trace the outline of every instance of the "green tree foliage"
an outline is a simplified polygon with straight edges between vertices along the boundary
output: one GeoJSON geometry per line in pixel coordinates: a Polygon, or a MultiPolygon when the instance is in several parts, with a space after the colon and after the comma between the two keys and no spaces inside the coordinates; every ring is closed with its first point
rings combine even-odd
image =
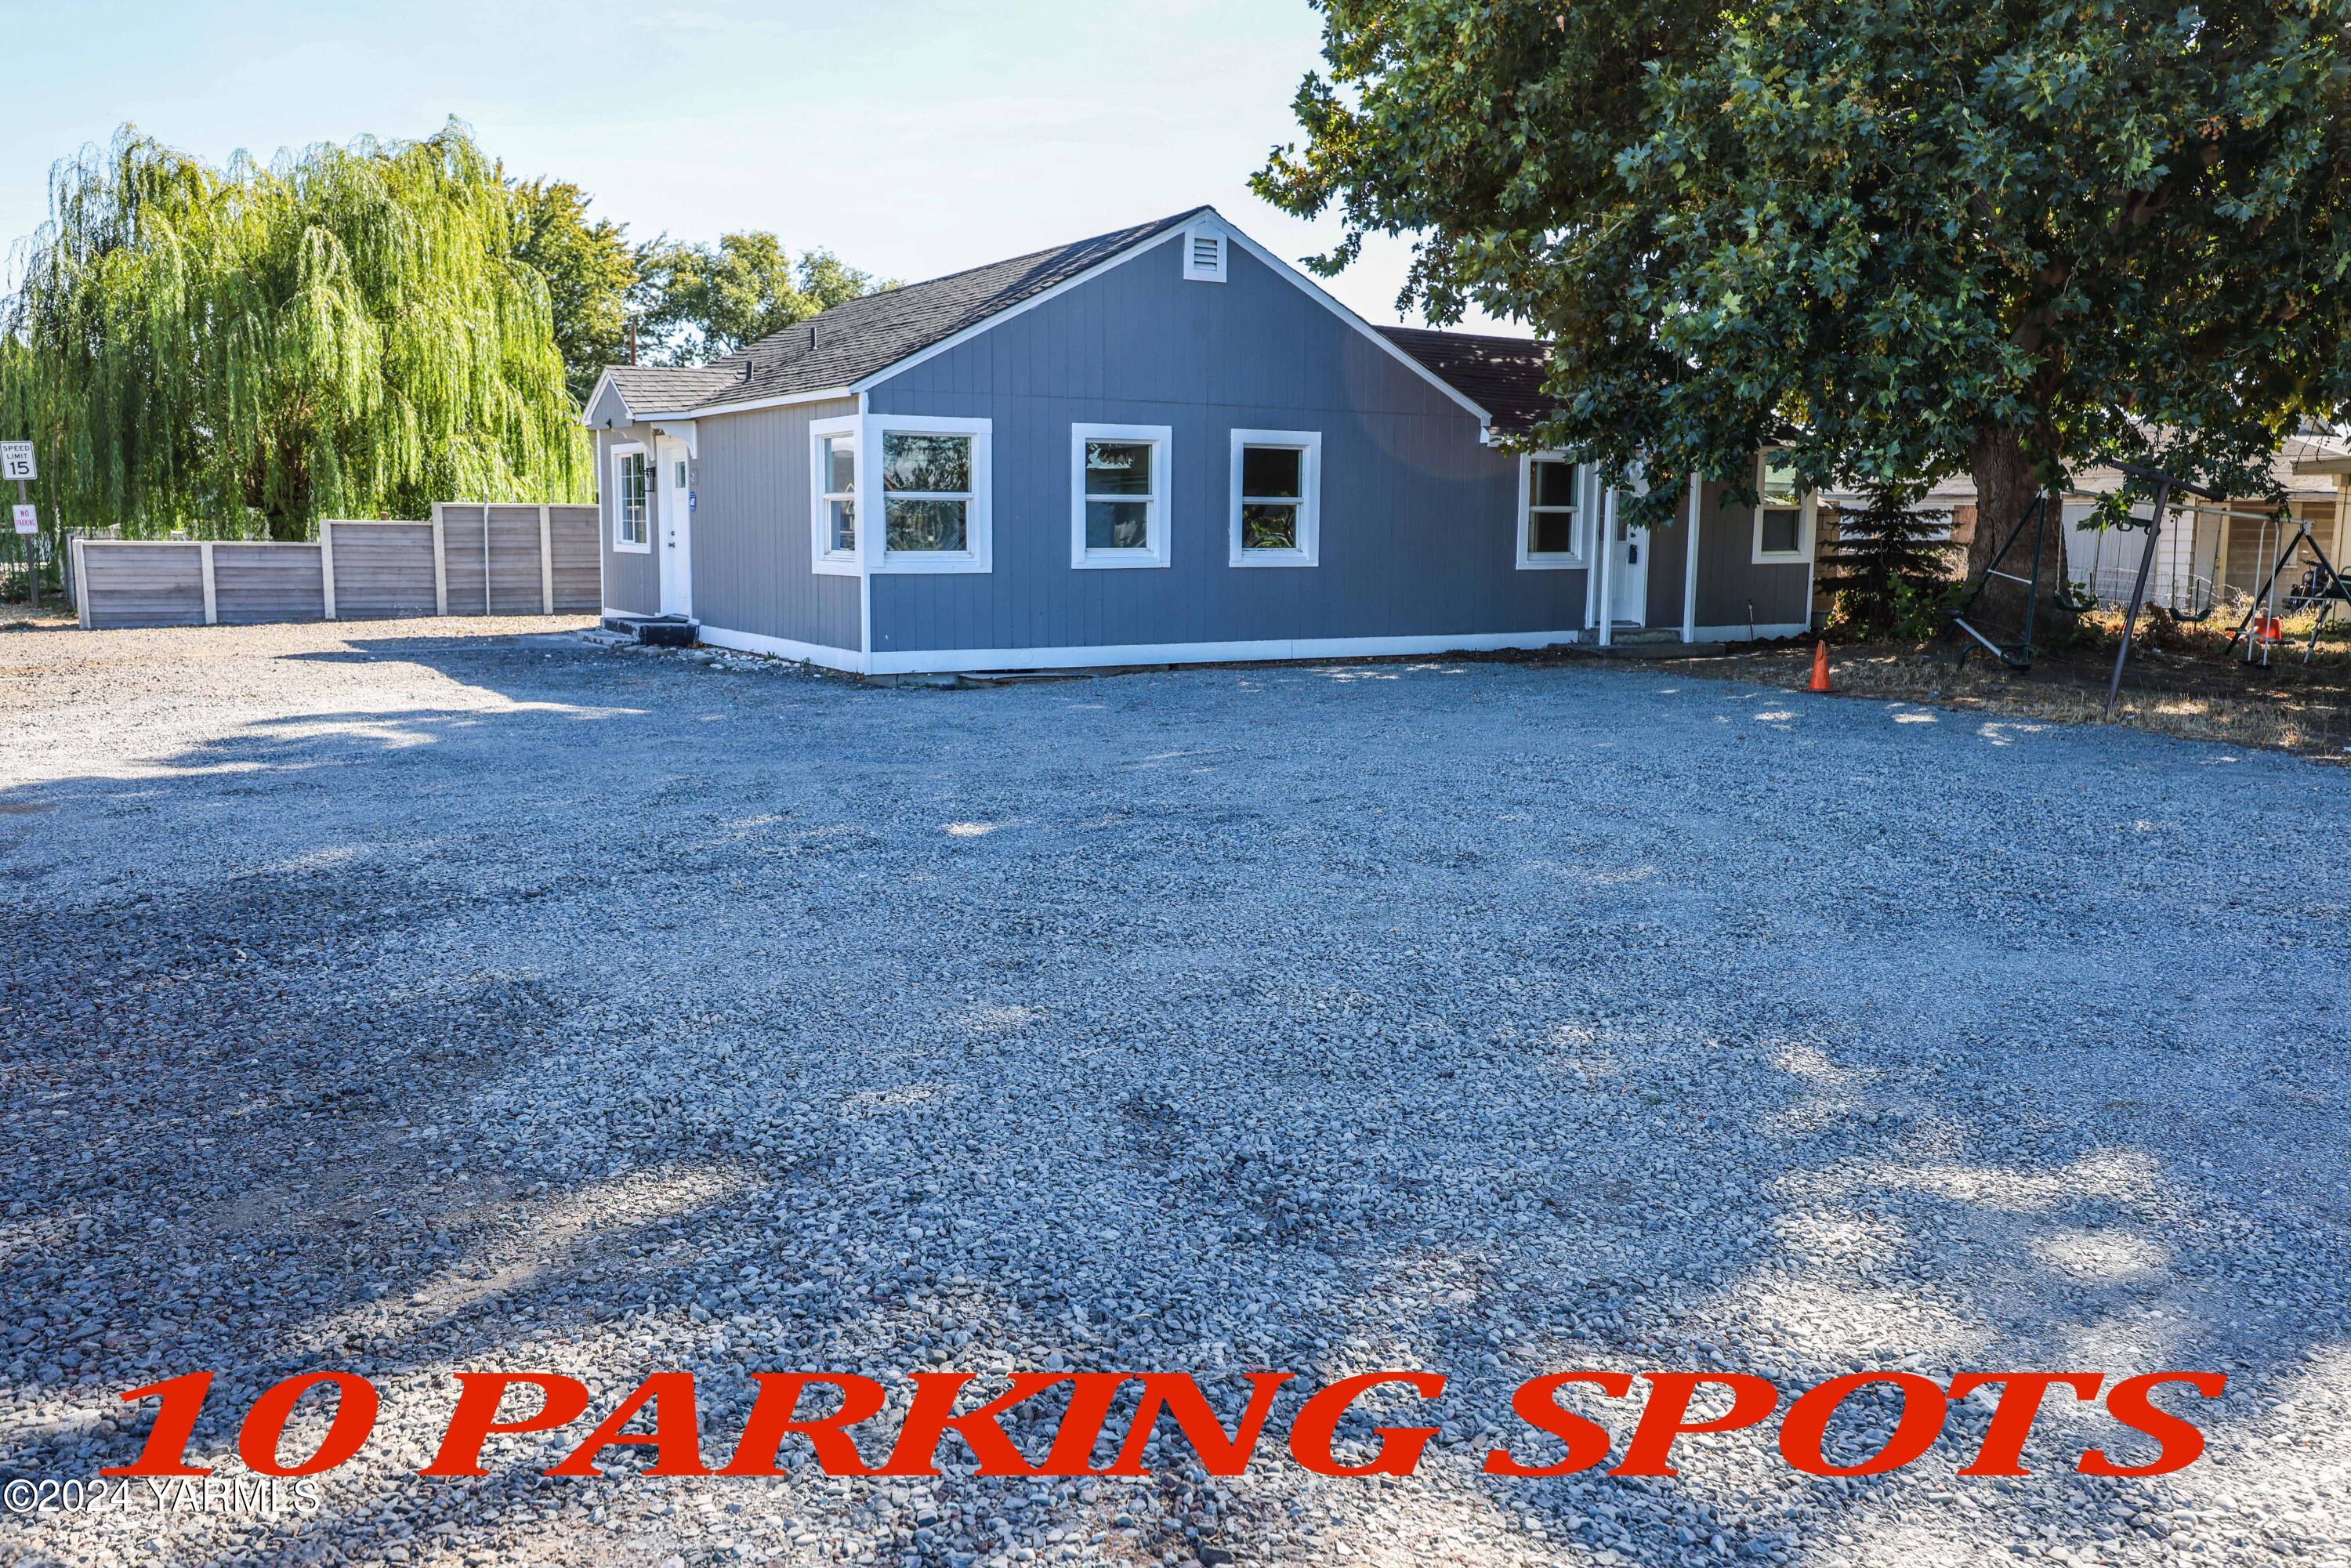
{"type": "Polygon", "coordinates": [[[51,177],[51,217],[21,254],[19,285],[0,315],[0,424],[37,441],[49,509],[71,525],[301,538],[321,516],[423,516],[432,500],[456,497],[572,500],[587,494],[589,461],[553,339],[546,284],[515,257],[508,191],[497,169],[455,122],[424,141],[320,145],[263,166],[241,156],[224,170],[206,166],[126,127],[109,147],[58,164],[51,177]]]}
{"type": "Polygon", "coordinates": [[[1863,635],[1927,635],[1942,629],[1939,625],[1917,625],[1919,609],[1935,605],[1952,584],[1950,570],[1956,547],[1949,540],[1949,514],[1913,510],[1918,493],[1914,489],[1880,489],[1836,514],[1836,537],[1824,551],[1818,575],[1819,586],[1834,595],[1839,622],[1863,635]]]}
{"type": "Polygon", "coordinates": [[[1977,554],[1990,550],[2032,493],[2100,454],[2147,455],[2210,480],[2246,476],[2304,413],[2335,413],[2350,392],[2351,0],[1982,4],[1980,0],[1763,0],[1725,7],[1667,0],[1322,0],[1327,71],[1308,78],[1295,103],[1308,140],[1273,153],[1257,188],[1301,215],[1337,208],[1347,234],[1324,267],[1344,265],[1367,232],[1418,235],[1407,297],[1444,321],[1471,304],[1528,323],[1556,347],[1550,385],[1561,413],[1541,438],[1601,459],[1614,473],[1743,475],[1758,444],[1784,440],[1807,481],[1870,486],[1970,469],[1986,514],[1977,554]]]}
{"type": "Polygon", "coordinates": [[[590,197],[570,183],[539,180],[512,185],[514,256],[538,272],[548,288],[555,345],[564,362],[567,385],[573,402],[584,403],[603,367],[626,360],[630,299],[638,279],[637,258],[625,239],[625,225],[587,216],[590,197]]]}
{"type": "Polygon", "coordinates": [[[777,235],[763,230],[724,235],[716,247],[660,237],[639,252],[640,361],[688,365],[726,354],[883,285],[822,249],[803,252],[795,262],[777,235]]]}

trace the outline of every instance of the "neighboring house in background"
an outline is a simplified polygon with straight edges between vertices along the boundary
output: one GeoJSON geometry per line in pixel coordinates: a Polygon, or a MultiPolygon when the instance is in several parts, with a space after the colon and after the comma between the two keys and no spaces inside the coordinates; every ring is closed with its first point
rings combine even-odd
{"type": "Polygon", "coordinates": [[[1592,470],[1499,445],[1541,415],[1541,353],[1528,340],[1373,327],[1205,206],[1167,219],[848,302],[704,368],[609,368],[586,409],[599,445],[610,612],[693,617],[704,641],[879,674],[1523,648],[1632,636],[1703,641],[1801,634],[1810,622],[1816,507],[1759,465],[1765,505],[1729,507],[1719,484],[1692,485],[1673,528],[1629,529],[1592,470]]]}
{"type": "MultiPolygon", "coordinates": [[[[2340,568],[2351,545],[2351,507],[2346,507],[2346,489],[2351,489],[2351,440],[2314,428],[2290,437],[2273,458],[2272,477],[2286,497],[2284,520],[2273,500],[2254,497],[2179,507],[2166,522],[2148,576],[2147,601],[2194,615],[2219,598],[2237,612],[2262,587],[2289,545],[2296,545],[2295,558],[2276,582],[2280,601],[2318,560],[2306,541],[2297,543],[2297,519],[2311,524],[2311,539],[2340,568]]],[[[2096,466],[2079,475],[2063,507],[2069,576],[2104,600],[2128,601],[2147,538],[2143,530],[2084,528],[2102,497],[2122,489],[2126,478],[2117,469],[2096,466]]],[[[1938,483],[1913,508],[1950,517],[1954,542],[1967,544],[1979,523],[1975,487],[1969,476],[1958,474],[1938,483]]],[[[1827,509],[1859,497],[1834,492],[1823,497],[1827,509]]],[[[2005,537],[2016,519],[1986,519],[2005,537]]],[[[2134,513],[2144,521],[2150,507],[2141,503],[2134,513]]],[[[1954,574],[1963,569],[1963,559],[1954,555],[1954,574]]]]}

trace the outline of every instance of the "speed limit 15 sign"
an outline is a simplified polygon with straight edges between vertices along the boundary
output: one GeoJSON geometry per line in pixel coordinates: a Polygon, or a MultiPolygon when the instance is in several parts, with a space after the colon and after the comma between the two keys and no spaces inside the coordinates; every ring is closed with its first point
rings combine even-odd
{"type": "Polygon", "coordinates": [[[0,442],[0,480],[16,480],[29,481],[37,478],[34,444],[29,442],[0,442]]]}

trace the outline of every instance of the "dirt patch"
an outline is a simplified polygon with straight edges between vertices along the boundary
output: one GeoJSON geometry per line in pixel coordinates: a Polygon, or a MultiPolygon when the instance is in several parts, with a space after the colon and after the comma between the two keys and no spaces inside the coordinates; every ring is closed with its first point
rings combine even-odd
{"type": "MultiPolygon", "coordinates": [[[[2307,664],[2292,626],[2264,667],[2226,649],[2227,629],[2165,622],[2136,642],[2112,722],[2170,736],[2280,750],[2337,763],[2351,762],[2351,653],[2339,640],[2322,639],[2307,664]]],[[[1832,680],[1841,694],[2064,724],[2105,723],[2104,708],[2119,618],[2109,616],[2084,645],[2040,654],[2030,671],[2011,670],[1978,651],[1960,666],[1955,643],[1862,643],[1830,646],[1832,680]]],[[[1712,678],[1802,689],[1810,681],[1813,646],[1807,642],[1673,664],[1676,670],[1712,678]]]]}

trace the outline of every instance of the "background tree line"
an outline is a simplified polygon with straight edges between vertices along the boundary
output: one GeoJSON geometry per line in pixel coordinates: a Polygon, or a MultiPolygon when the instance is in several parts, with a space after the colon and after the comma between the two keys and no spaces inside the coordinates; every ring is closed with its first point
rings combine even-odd
{"type": "Polygon", "coordinates": [[[90,149],[52,169],[49,220],[12,257],[12,290],[0,303],[0,436],[37,442],[44,527],[121,528],[129,534],[307,538],[320,517],[423,516],[439,499],[582,500],[593,493],[590,447],[577,413],[601,369],[626,359],[632,319],[642,363],[692,363],[741,346],[873,287],[872,280],[820,249],[792,256],[774,235],[751,230],[705,246],[661,236],[637,246],[569,183],[513,180],[457,121],[419,141],[358,140],[214,168],[125,126],[106,149],[90,149]]]}

